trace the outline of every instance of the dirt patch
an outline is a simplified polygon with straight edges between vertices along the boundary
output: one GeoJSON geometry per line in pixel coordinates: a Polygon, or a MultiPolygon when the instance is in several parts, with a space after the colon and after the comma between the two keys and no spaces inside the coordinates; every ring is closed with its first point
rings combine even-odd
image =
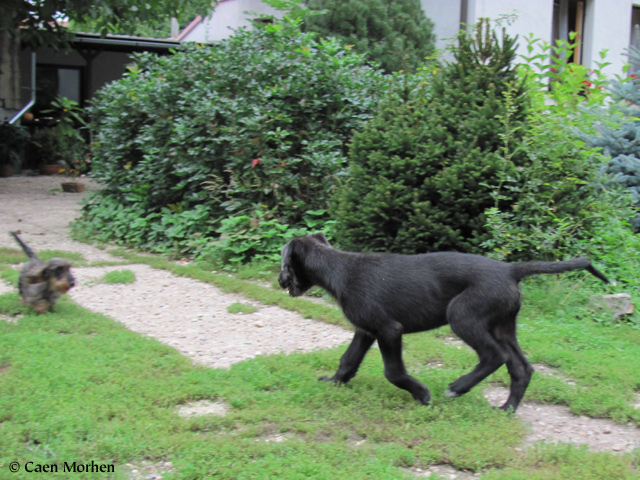
{"type": "Polygon", "coordinates": [[[191,402],[178,406],[176,409],[178,416],[183,417],[204,416],[209,415],[220,416],[224,416],[229,412],[230,408],[227,404],[221,401],[200,400],[200,401],[191,402]]]}
{"type": "Polygon", "coordinates": [[[172,462],[162,462],[140,461],[142,462],[130,463],[125,465],[129,470],[129,474],[128,478],[131,480],[162,480],[165,475],[176,472],[172,462]]]}
{"type": "Polygon", "coordinates": [[[481,478],[481,473],[479,472],[473,473],[461,471],[447,465],[434,465],[426,468],[416,468],[404,469],[415,478],[430,478],[437,474],[440,478],[452,480],[469,480],[481,478]]]}
{"type": "MultiPolygon", "coordinates": [[[[529,426],[529,431],[524,440],[524,446],[528,447],[537,442],[544,441],[549,443],[560,442],[578,445],[585,445],[590,449],[595,451],[630,452],[636,448],[640,448],[640,429],[630,424],[626,425],[620,424],[607,419],[596,419],[584,416],[575,415],[565,406],[538,404],[531,402],[521,402],[515,416],[529,426]]],[[[505,402],[509,392],[507,388],[492,386],[482,391],[491,405],[498,406],[505,402]]]]}

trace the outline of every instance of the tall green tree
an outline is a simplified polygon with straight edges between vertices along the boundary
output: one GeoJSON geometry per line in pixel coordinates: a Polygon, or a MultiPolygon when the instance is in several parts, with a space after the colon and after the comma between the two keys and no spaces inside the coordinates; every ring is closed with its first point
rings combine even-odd
{"type": "Polygon", "coordinates": [[[433,23],[426,17],[419,0],[308,0],[307,5],[310,11],[324,11],[324,14],[310,16],[305,19],[306,31],[319,33],[323,37],[332,36],[338,38],[342,43],[352,45],[357,52],[364,54],[371,60],[378,62],[387,73],[404,69],[412,72],[428,57],[432,56],[435,49],[433,29],[433,23]]]}
{"type": "Polygon", "coordinates": [[[474,34],[462,34],[454,51],[455,61],[446,65],[430,79],[429,87],[390,96],[379,115],[370,121],[362,131],[356,133],[350,146],[351,177],[334,197],[334,213],[338,222],[338,236],[347,248],[414,253],[451,249],[470,252],[477,251],[481,242],[487,238],[484,211],[496,203],[492,193],[500,184],[499,172],[516,168],[522,161],[517,149],[518,127],[525,121],[526,93],[523,83],[518,81],[513,62],[515,55],[515,40],[504,33],[500,40],[486,22],[481,22],[474,34]],[[511,133],[509,146],[505,141],[507,128],[511,133]]]}
{"type": "Polygon", "coordinates": [[[212,0],[146,0],[142,2],[134,0],[3,0],[0,3],[0,35],[20,36],[21,41],[34,47],[43,45],[61,47],[66,46],[69,38],[68,22],[93,25],[98,33],[133,33],[139,25],[156,25],[162,22],[168,17],[179,17],[183,10],[194,7],[203,14],[209,12],[218,1],[212,0]]]}

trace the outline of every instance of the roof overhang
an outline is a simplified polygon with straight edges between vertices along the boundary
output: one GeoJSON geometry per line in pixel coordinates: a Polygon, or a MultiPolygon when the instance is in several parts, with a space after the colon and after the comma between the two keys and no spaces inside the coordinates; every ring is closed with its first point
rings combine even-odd
{"type": "Polygon", "coordinates": [[[171,49],[178,48],[182,42],[166,39],[157,39],[138,37],[114,35],[108,35],[104,37],[96,34],[76,33],[70,43],[74,48],[121,52],[143,52],[166,53],[171,49]]]}

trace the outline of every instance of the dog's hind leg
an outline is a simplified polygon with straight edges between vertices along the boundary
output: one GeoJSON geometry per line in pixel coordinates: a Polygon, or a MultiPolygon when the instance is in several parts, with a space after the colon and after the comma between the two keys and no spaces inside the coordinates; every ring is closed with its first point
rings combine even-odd
{"type": "Polygon", "coordinates": [[[411,393],[415,400],[424,405],[428,405],[431,398],[430,393],[428,388],[407,373],[402,357],[402,326],[396,322],[392,322],[384,332],[381,332],[378,338],[378,343],[384,362],[384,373],[386,378],[394,385],[411,393]]]}
{"type": "Polygon", "coordinates": [[[351,343],[341,358],[339,367],[336,373],[331,377],[323,376],[318,379],[322,381],[329,381],[341,383],[346,383],[356,375],[358,369],[366,354],[375,341],[375,337],[357,329],[351,343]]]}
{"type": "Polygon", "coordinates": [[[507,362],[510,358],[509,352],[500,344],[489,331],[489,326],[491,315],[485,305],[481,304],[483,299],[481,296],[464,293],[452,301],[447,313],[449,323],[452,329],[461,339],[475,350],[479,358],[479,362],[472,372],[462,376],[451,384],[445,394],[450,397],[456,397],[464,394],[507,362]]]}
{"type": "Polygon", "coordinates": [[[495,333],[498,340],[509,354],[509,359],[506,363],[509,374],[511,378],[510,394],[506,403],[499,408],[506,411],[511,410],[515,412],[522,399],[529,384],[534,370],[522,351],[517,341],[516,337],[515,318],[513,324],[508,326],[497,329],[495,333]]]}

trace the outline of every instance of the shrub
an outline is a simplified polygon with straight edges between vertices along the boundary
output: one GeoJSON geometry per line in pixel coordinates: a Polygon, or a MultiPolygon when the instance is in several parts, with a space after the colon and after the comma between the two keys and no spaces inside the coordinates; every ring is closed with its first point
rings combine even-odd
{"type": "MultiPolygon", "coordinates": [[[[522,81],[518,81],[512,62],[515,56],[515,40],[504,33],[500,42],[486,21],[478,24],[474,35],[463,33],[454,52],[456,61],[446,65],[430,79],[428,88],[423,84],[407,94],[403,84],[389,95],[377,116],[355,135],[350,145],[351,177],[335,195],[334,207],[338,236],[346,248],[413,253],[449,249],[478,252],[480,242],[487,240],[484,211],[494,205],[493,191],[499,187],[501,171],[512,171],[521,161],[517,146],[517,133],[525,117],[526,97],[522,81]],[[511,146],[505,143],[505,125],[501,119],[508,119],[512,133],[511,146]]],[[[499,203],[509,203],[509,198],[502,198],[499,203]]]]}
{"type": "Polygon", "coordinates": [[[432,56],[435,50],[435,38],[433,32],[433,23],[426,17],[419,0],[311,0],[306,3],[311,11],[326,11],[321,15],[308,16],[305,20],[305,30],[312,32],[316,32],[325,37],[337,37],[342,43],[352,45],[356,51],[365,54],[368,59],[377,63],[388,73],[395,72],[403,69],[413,72],[423,63],[426,57],[432,56]]]}
{"type": "Polygon", "coordinates": [[[592,239],[605,235],[599,231],[619,222],[618,216],[625,203],[618,192],[605,189],[599,172],[606,161],[595,148],[589,146],[581,138],[580,132],[591,131],[601,118],[609,116],[604,106],[606,102],[605,79],[597,68],[591,71],[580,65],[567,63],[568,52],[573,46],[563,42],[553,46],[529,37],[529,54],[520,70],[521,76],[527,79],[531,102],[526,129],[521,147],[526,157],[525,167],[508,173],[501,172],[502,188],[494,193],[497,199],[504,194],[517,201],[506,207],[497,205],[487,212],[488,226],[491,237],[482,244],[497,258],[510,260],[555,259],[587,253],[596,246],[592,239]]]}
{"type": "Polygon", "coordinates": [[[181,249],[185,253],[217,236],[222,219],[229,216],[253,215],[257,207],[270,212],[278,222],[295,225],[302,221],[305,210],[326,209],[327,199],[344,167],[345,144],[352,130],[372,115],[383,76],[366,65],[363,57],[341,47],[335,40],[316,41],[313,35],[301,33],[297,22],[289,20],[249,31],[242,31],[216,46],[193,45],[168,57],[141,54],[123,79],[110,84],[98,94],[91,110],[95,135],[93,173],[106,186],[102,193],[85,207],[84,226],[104,239],[126,241],[155,250],[181,249]]]}

